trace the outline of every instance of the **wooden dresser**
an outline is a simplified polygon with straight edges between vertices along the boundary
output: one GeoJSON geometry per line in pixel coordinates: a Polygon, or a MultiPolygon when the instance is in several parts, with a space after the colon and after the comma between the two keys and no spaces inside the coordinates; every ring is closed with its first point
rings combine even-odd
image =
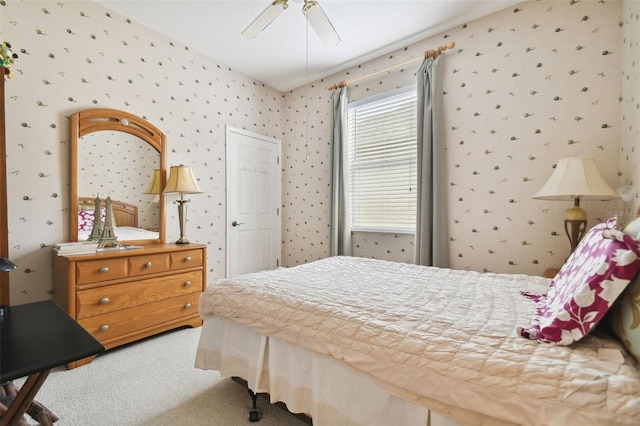
{"type": "MultiPolygon", "coordinates": [[[[72,317],[108,349],[181,326],[200,326],[202,322],[198,310],[199,297],[206,284],[206,246],[198,244],[179,245],[169,244],[156,244],[141,248],[80,255],[53,255],[54,291],[53,298],[72,317]]],[[[91,362],[92,357],[67,365],[71,368],[91,362]]]]}

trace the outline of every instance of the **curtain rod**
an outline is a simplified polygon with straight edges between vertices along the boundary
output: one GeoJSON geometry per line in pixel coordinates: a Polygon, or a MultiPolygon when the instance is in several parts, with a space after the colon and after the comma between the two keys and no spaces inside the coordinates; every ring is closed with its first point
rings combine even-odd
{"type": "Polygon", "coordinates": [[[415,57],[394,65],[389,66],[385,68],[365,74],[361,76],[339,82],[332,85],[327,88],[330,91],[346,86],[360,80],[388,71],[397,67],[402,66],[420,59],[435,58],[441,53],[448,49],[453,49],[455,46],[455,42],[450,42],[449,44],[441,46],[435,49],[425,51],[423,56],[419,57],[415,57]]]}

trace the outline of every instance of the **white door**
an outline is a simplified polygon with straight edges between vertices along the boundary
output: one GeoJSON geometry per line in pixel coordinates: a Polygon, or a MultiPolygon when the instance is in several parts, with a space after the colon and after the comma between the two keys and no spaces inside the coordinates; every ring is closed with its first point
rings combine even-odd
{"type": "Polygon", "coordinates": [[[246,273],[275,268],[280,265],[281,247],[281,220],[280,216],[281,196],[281,142],[258,134],[227,126],[226,131],[227,184],[226,249],[226,276],[234,276],[246,273]]]}

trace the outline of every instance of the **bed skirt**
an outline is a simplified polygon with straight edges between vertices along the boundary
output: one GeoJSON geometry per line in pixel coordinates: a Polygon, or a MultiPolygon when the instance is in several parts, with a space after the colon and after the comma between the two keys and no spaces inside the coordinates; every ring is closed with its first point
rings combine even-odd
{"type": "Polygon", "coordinates": [[[209,318],[204,321],[195,361],[195,368],[220,371],[223,377],[239,377],[247,381],[249,388],[258,393],[268,393],[272,402],[284,402],[292,413],[310,413],[315,426],[330,425],[364,425],[449,426],[459,425],[455,421],[433,412],[422,406],[393,395],[370,378],[327,356],[315,353],[303,347],[292,345],[280,339],[263,336],[248,328],[217,317],[209,318]]]}

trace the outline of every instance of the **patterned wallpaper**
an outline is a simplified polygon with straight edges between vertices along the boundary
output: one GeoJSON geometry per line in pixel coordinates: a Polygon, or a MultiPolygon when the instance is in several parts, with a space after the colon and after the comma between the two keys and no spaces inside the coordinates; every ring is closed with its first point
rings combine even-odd
{"type": "MultiPolygon", "coordinates": [[[[11,274],[11,303],[16,304],[51,298],[51,244],[68,239],[68,166],[69,114],[88,108],[104,107],[124,110],[144,117],[167,134],[167,166],[181,163],[192,166],[203,193],[190,196],[186,234],[190,241],[208,244],[208,279],[224,276],[225,254],[225,191],[224,178],[225,156],[225,126],[229,125],[279,139],[283,139],[284,94],[164,37],[90,1],[0,1],[0,25],[3,40],[9,41],[20,56],[6,85],[7,156],[10,258],[20,267],[11,274]]],[[[175,241],[179,236],[175,197],[167,197],[167,241],[175,241]]]]}
{"type": "Polygon", "coordinates": [[[640,206],[640,62],[640,1],[627,1],[622,4],[622,88],[621,92],[622,110],[621,129],[622,133],[621,142],[621,185],[628,188],[629,199],[625,203],[626,208],[622,210],[623,218],[625,223],[633,219],[636,211],[640,206]]]}
{"type": "MultiPolygon", "coordinates": [[[[562,225],[564,203],[534,200],[530,198],[545,181],[558,158],[574,155],[593,155],[609,184],[639,182],[637,136],[640,123],[637,95],[625,98],[625,90],[638,94],[638,4],[632,1],[530,1],[466,24],[351,69],[284,94],[88,1],[0,1],[0,33],[21,55],[6,86],[9,220],[11,257],[20,267],[11,274],[12,304],[49,298],[51,283],[51,244],[66,240],[68,213],[68,115],[83,108],[98,107],[123,109],[146,118],[167,134],[168,165],[183,163],[193,166],[204,193],[190,197],[187,238],[208,244],[209,281],[224,274],[224,138],[225,124],[283,140],[283,265],[289,266],[329,256],[330,198],[330,84],[414,57],[452,40],[457,46],[443,57],[447,143],[452,267],[458,268],[539,274],[548,266],[560,266],[569,249],[562,225]]],[[[413,253],[412,236],[371,234],[354,235],[355,255],[410,261],[413,253]]],[[[350,86],[352,100],[413,83],[420,61],[350,86]]],[[[620,203],[583,203],[592,224],[620,211],[620,203]]],[[[168,242],[178,237],[176,207],[168,202],[168,242]]],[[[638,206],[638,188],[632,204],[638,206]]]]}
{"type": "MultiPolygon", "coordinates": [[[[572,1],[528,1],[466,24],[287,94],[287,122],[297,140],[287,140],[285,192],[289,198],[285,211],[285,258],[289,264],[296,264],[327,256],[329,251],[330,183],[329,121],[327,86],[422,55],[424,51],[454,41],[456,48],[446,52],[444,58],[444,104],[447,133],[446,150],[450,192],[448,196],[451,267],[463,269],[540,274],[548,267],[559,267],[570,252],[563,225],[564,212],[572,203],[531,200],[531,196],[544,184],[557,160],[566,156],[593,155],[607,182],[614,188],[618,186],[621,128],[620,90],[623,49],[621,42],[621,2],[572,1]],[[309,127],[316,130],[305,141],[305,101],[308,97],[309,127]]],[[[412,235],[367,233],[354,235],[354,255],[410,261],[413,255],[412,235]]],[[[350,99],[354,100],[414,83],[420,60],[416,62],[350,85],[350,99]]],[[[620,211],[619,202],[582,202],[592,224],[620,211]]],[[[629,31],[628,44],[638,44],[639,32],[629,31]]],[[[637,82],[638,66],[631,66],[630,72],[637,82]]]]}

